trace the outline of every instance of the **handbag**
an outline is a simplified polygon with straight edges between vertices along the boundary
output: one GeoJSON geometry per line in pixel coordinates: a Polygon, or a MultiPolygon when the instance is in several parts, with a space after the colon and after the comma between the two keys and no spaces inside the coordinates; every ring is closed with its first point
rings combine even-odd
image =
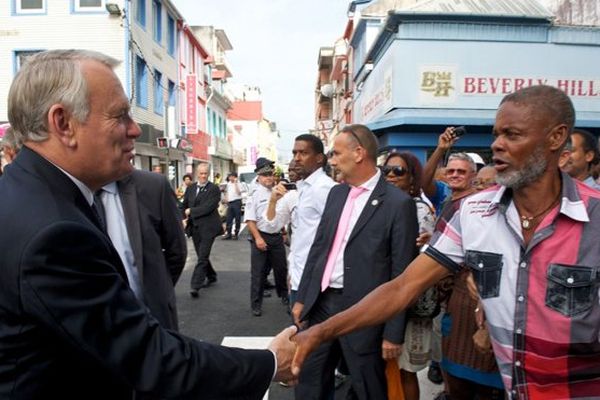
{"type": "Polygon", "coordinates": [[[385,371],[386,375],[388,396],[388,400],[405,400],[400,374],[400,370],[396,359],[391,359],[386,361],[386,369],[385,371]]]}

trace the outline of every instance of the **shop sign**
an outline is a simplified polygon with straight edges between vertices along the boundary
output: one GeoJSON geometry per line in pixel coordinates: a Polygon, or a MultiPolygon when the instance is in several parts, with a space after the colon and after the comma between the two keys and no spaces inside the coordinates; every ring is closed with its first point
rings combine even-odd
{"type": "Polygon", "coordinates": [[[196,81],[196,74],[189,74],[186,78],[186,134],[196,134],[198,130],[197,123],[197,104],[196,81]]]}

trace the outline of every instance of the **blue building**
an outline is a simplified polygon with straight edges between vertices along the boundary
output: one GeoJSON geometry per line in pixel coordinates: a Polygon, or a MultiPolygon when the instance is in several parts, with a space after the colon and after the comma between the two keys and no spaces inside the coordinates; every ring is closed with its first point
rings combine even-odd
{"type": "Polygon", "coordinates": [[[448,126],[466,125],[467,133],[456,145],[458,149],[486,154],[492,141],[491,132],[497,107],[502,97],[520,88],[538,84],[552,85],[563,90],[571,97],[577,112],[577,126],[600,134],[600,27],[560,26],[554,23],[552,14],[534,0],[508,0],[489,2],[475,2],[463,0],[442,0],[393,2],[382,0],[363,10],[363,17],[358,23],[350,44],[353,48],[353,77],[355,84],[353,114],[353,122],[368,125],[378,135],[381,151],[386,152],[393,148],[412,151],[423,161],[436,146],[439,134],[448,126]],[[382,5],[401,3],[409,6],[394,9],[382,17],[382,5]]]}

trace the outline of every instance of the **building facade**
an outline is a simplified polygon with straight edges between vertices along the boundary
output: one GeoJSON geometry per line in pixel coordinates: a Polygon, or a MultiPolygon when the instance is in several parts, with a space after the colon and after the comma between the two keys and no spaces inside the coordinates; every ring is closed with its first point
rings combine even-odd
{"type": "Polygon", "coordinates": [[[209,77],[208,96],[206,110],[206,131],[210,138],[210,143],[208,150],[213,174],[224,176],[230,171],[234,171],[232,139],[227,133],[227,113],[232,104],[226,89],[227,80],[233,76],[225,53],[233,48],[224,30],[215,28],[211,26],[195,26],[191,28],[198,39],[211,55],[210,64],[211,71],[209,77]]]}
{"type": "Polygon", "coordinates": [[[393,149],[411,151],[424,161],[437,144],[438,136],[448,126],[466,126],[467,132],[456,145],[456,150],[474,151],[487,157],[492,139],[491,132],[499,102],[505,95],[526,86],[545,84],[561,88],[571,97],[577,112],[577,126],[600,134],[600,39],[600,27],[572,26],[558,24],[553,13],[535,0],[513,0],[490,4],[485,9],[481,4],[468,1],[437,0],[425,2],[410,0],[380,0],[364,8],[350,40],[352,51],[352,122],[366,124],[377,134],[382,155],[393,149]]]}
{"type": "MultiPolygon", "coordinates": [[[[116,72],[132,102],[132,115],[141,128],[142,134],[136,144],[135,164],[137,168],[149,170],[158,165],[165,174],[171,169],[173,185],[182,174],[185,152],[172,146],[176,141],[166,141],[169,147],[160,148],[157,141],[159,137],[177,138],[179,122],[177,110],[179,103],[177,92],[178,72],[177,62],[178,46],[178,31],[182,17],[168,0],[126,0],[111,1],[112,8],[108,9],[106,0],[11,0],[0,2],[0,76],[7,78],[0,80],[0,97],[6,98],[12,78],[29,55],[41,51],[60,48],[79,48],[99,51],[122,61],[116,72]]],[[[0,122],[7,119],[5,102],[0,102],[0,122]]]]}

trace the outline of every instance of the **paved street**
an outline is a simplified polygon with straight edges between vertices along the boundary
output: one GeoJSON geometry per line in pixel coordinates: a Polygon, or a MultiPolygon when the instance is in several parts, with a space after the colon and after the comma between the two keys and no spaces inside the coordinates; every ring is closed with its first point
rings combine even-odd
{"type": "MultiPolygon", "coordinates": [[[[189,295],[189,283],[192,269],[195,264],[196,257],[191,240],[188,240],[189,251],[188,260],[183,274],[176,288],[180,328],[181,332],[189,336],[211,343],[219,343],[240,347],[264,347],[263,343],[268,343],[269,338],[291,323],[286,309],[275,295],[264,300],[262,317],[252,317],[249,302],[250,277],[249,272],[250,249],[244,233],[238,241],[222,241],[219,237],[215,242],[210,260],[218,273],[218,283],[200,291],[199,299],[192,299],[189,295]]],[[[267,398],[279,400],[294,400],[293,390],[273,383],[267,398]]],[[[433,385],[426,378],[421,380],[421,399],[431,399],[441,390],[441,386],[433,385]]],[[[343,386],[336,397],[343,399],[343,386]]]]}

